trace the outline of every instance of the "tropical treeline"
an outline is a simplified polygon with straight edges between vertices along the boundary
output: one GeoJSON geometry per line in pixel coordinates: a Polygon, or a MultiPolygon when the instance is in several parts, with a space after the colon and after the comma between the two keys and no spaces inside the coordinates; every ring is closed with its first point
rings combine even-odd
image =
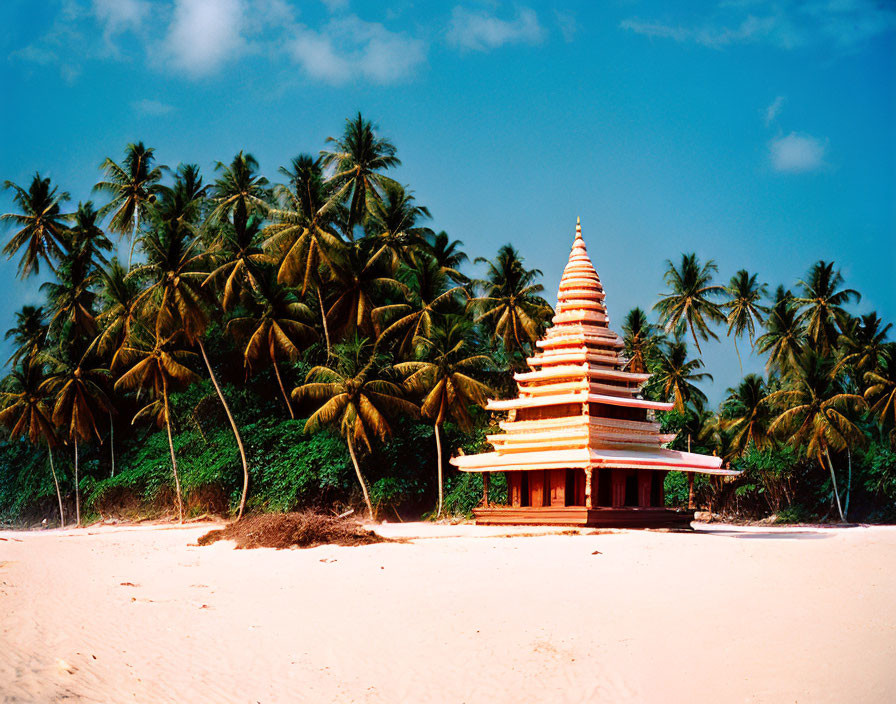
{"type": "MultiPolygon", "coordinates": [[[[395,145],[359,114],[317,154],[297,155],[268,180],[250,154],[241,152],[205,176],[195,164],[161,165],[153,149],[136,142],[101,164],[92,200],[79,202],[38,172],[28,184],[6,183],[17,209],[6,215],[5,255],[17,260],[21,279],[44,276],[42,305],[22,307],[6,336],[15,347],[3,385],[0,421],[8,433],[0,448],[0,518],[81,522],[85,516],[173,512],[179,517],[213,511],[240,517],[246,511],[357,506],[386,517],[467,511],[481,496],[480,478],[446,471],[446,459],[454,450],[479,451],[492,420],[482,409],[487,397],[514,394],[512,372],[521,369],[553,315],[538,278],[511,244],[488,260],[468,261],[461,241],[430,227],[431,214],[395,176],[399,161],[395,145]]],[[[719,453],[747,471],[735,481],[698,484],[699,499],[721,510],[812,517],[846,517],[851,496],[864,515],[886,516],[896,498],[894,349],[885,324],[873,314],[855,318],[849,307],[859,299],[831,263],[820,262],[789,289],[781,287],[771,296],[756,275],[738,271],[727,286],[716,284],[716,266],[691,254],[668,266],[666,295],[656,304],[656,324],[638,308],[628,314],[623,331],[631,369],[652,372],[645,394],[674,401],[677,409],[659,420],[678,435],[674,445],[719,453]],[[705,407],[699,344],[721,333],[768,356],[767,376],[747,375],[715,413],[705,407]]],[[[669,475],[669,501],[686,503],[678,477],[669,475]]]]}

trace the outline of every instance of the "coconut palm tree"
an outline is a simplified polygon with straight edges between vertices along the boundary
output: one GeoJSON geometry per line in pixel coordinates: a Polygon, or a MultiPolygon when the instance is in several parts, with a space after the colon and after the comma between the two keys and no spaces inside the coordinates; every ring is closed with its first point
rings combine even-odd
{"type": "Polygon", "coordinates": [[[763,324],[763,315],[769,311],[759,303],[766,294],[767,285],[758,283],[756,274],[750,274],[742,268],[731,279],[724,291],[730,299],[720,307],[727,310],[727,335],[733,339],[742,374],[743,370],[742,361],[737,344],[738,339],[746,332],[753,346],[756,326],[763,324]]]}
{"type": "Polygon", "coordinates": [[[495,395],[489,387],[472,376],[493,362],[487,355],[478,354],[472,346],[470,325],[461,318],[452,316],[447,318],[443,324],[434,327],[428,336],[419,341],[425,355],[423,359],[396,364],[395,369],[403,375],[407,375],[404,385],[411,393],[422,399],[420,412],[433,423],[436,443],[438,494],[437,517],[441,516],[443,501],[443,460],[441,440],[441,428],[446,420],[453,419],[463,431],[468,432],[472,429],[473,421],[468,408],[474,405],[484,407],[490,395],[495,395]]]}
{"type": "Polygon", "coordinates": [[[843,332],[848,316],[843,306],[853,300],[858,302],[862,296],[855,290],[846,288],[841,289],[844,279],[839,270],[834,270],[834,262],[819,261],[811,267],[805,280],[797,281],[803,295],[794,298],[794,303],[801,311],[797,319],[805,329],[807,337],[820,352],[828,354],[837,341],[838,331],[843,332]]]}
{"type": "Polygon", "coordinates": [[[333,187],[333,199],[337,202],[346,202],[348,207],[346,233],[349,239],[353,239],[354,226],[364,224],[368,202],[379,199],[386,184],[395,182],[381,172],[401,165],[394,146],[388,139],[376,136],[375,127],[370,121],[365,120],[359,112],[356,118],[347,120],[343,134],[340,138],[328,137],[326,142],[333,145],[332,150],[323,150],[321,154],[323,167],[333,169],[329,181],[333,187]]]}
{"type": "Polygon", "coordinates": [[[244,225],[228,225],[219,229],[215,244],[210,253],[216,266],[205,280],[204,284],[220,287],[222,292],[221,305],[225,311],[231,310],[242,296],[258,286],[258,270],[268,260],[262,248],[261,237],[262,218],[252,215],[244,225]]]}
{"type": "Polygon", "coordinates": [[[8,222],[19,228],[11,237],[2,250],[10,260],[19,250],[24,250],[18,266],[19,277],[23,279],[33,274],[38,274],[41,259],[55,272],[55,262],[61,258],[67,246],[66,237],[66,217],[61,210],[61,204],[71,199],[67,192],[57,192],[59,188],[51,186],[50,178],[43,178],[36,172],[27,191],[9,180],[4,182],[4,188],[14,192],[13,199],[20,212],[0,215],[0,222],[8,222]]]}
{"type": "Polygon", "coordinates": [[[816,459],[824,472],[826,458],[840,519],[845,521],[845,514],[842,507],[830,450],[842,450],[864,442],[864,436],[853,416],[866,405],[862,396],[843,392],[839,379],[831,376],[831,360],[810,347],[804,352],[789,379],[788,387],[770,394],[765,401],[775,410],[775,417],[770,427],[771,433],[786,441],[809,459],[816,459]]]}
{"type": "Polygon", "coordinates": [[[495,259],[491,261],[479,257],[474,262],[487,264],[486,278],[473,282],[483,293],[471,302],[477,313],[476,322],[481,323],[489,330],[493,340],[500,339],[506,352],[512,359],[514,352],[524,356],[542,335],[548,324],[553,313],[552,309],[540,295],[544,289],[536,280],[543,273],[537,269],[526,269],[518,252],[512,245],[508,244],[500,248],[495,259]]]}
{"type": "Polygon", "coordinates": [[[137,392],[138,400],[142,394],[149,394],[151,400],[134,416],[133,423],[143,417],[151,418],[157,426],[166,428],[174,478],[179,521],[183,522],[183,502],[171,427],[172,422],[169,399],[170,391],[177,387],[186,385],[197,380],[196,374],[185,364],[194,353],[175,347],[175,335],[162,339],[155,337],[150,340],[133,338],[115,354],[114,368],[124,370],[115,384],[115,390],[132,390],[137,392]]]}
{"type": "Polygon", "coordinates": [[[723,402],[721,408],[722,426],[730,435],[732,454],[741,454],[752,444],[758,449],[762,449],[769,445],[770,439],[768,432],[772,417],[770,407],[765,401],[768,391],[765,380],[756,374],[749,374],[735,387],[727,389],[728,396],[723,402]]]}
{"type": "Polygon", "coordinates": [[[304,384],[294,389],[292,395],[294,400],[317,402],[318,407],[305,423],[305,432],[314,432],[324,425],[334,426],[346,441],[358,481],[371,519],[375,521],[375,513],[370,499],[366,481],[361,471],[356,450],[360,447],[371,451],[373,439],[385,440],[393,433],[389,417],[396,414],[419,415],[418,407],[406,399],[401,386],[391,379],[391,370],[382,357],[374,354],[367,341],[356,339],[334,346],[333,362],[312,368],[308,374],[304,384]]]}
{"type": "Polygon", "coordinates": [[[246,314],[231,320],[226,327],[243,345],[244,364],[250,374],[258,367],[269,363],[273,366],[280,389],[291,418],[295,415],[280,374],[278,360],[296,360],[309,341],[317,337],[314,329],[305,323],[311,316],[309,309],[300,302],[292,290],[277,283],[275,273],[267,271],[252,294],[252,303],[246,314]]]}
{"type": "Polygon", "coordinates": [[[396,354],[407,359],[412,355],[415,345],[422,339],[430,336],[435,316],[440,312],[461,307],[460,299],[462,288],[458,286],[449,286],[446,276],[433,258],[418,254],[413,265],[404,267],[399,272],[398,276],[405,289],[407,302],[383,306],[377,309],[375,319],[384,323],[378,326],[384,328],[377,342],[377,346],[386,341],[396,340],[396,354]]]}
{"type": "Polygon", "coordinates": [[[271,257],[279,262],[278,279],[282,284],[301,286],[302,295],[312,286],[317,294],[328,354],[331,346],[322,289],[321,269],[327,267],[333,252],[339,251],[342,242],[333,230],[339,208],[332,198],[332,186],[324,181],[320,160],[304,154],[292,159],[291,169],[281,168],[280,172],[288,178],[290,185],[277,187],[276,192],[280,202],[267,213],[271,223],[264,231],[264,247],[271,257]]]}
{"type": "Polygon", "coordinates": [[[44,306],[37,307],[29,305],[24,305],[21,310],[15,313],[16,325],[5,332],[5,339],[12,339],[15,345],[15,350],[7,363],[13,367],[24,359],[33,357],[43,349],[47,340],[49,326],[46,321],[44,306]]]}
{"type": "Polygon", "coordinates": [[[773,304],[765,323],[767,331],[757,339],[756,344],[758,350],[769,355],[766,365],[767,371],[778,370],[782,375],[787,375],[795,368],[802,353],[805,340],[805,332],[797,314],[792,293],[780,285],[776,292],[773,304]]]}
{"type": "Polygon", "coordinates": [[[47,446],[51,471],[56,491],[59,509],[61,527],[65,528],[65,518],[62,497],[58,479],[54,466],[52,449],[58,442],[52,415],[51,400],[48,396],[44,384],[45,379],[43,364],[31,355],[22,358],[21,363],[16,366],[3,381],[0,397],[0,424],[9,428],[11,440],[26,435],[32,444],[38,445],[43,441],[47,446]]]}
{"type": "Polygon", "coordinates": [[[140,314],[139,298],[142,290],[139,277],[128,276],[128,272],[117,257],[113,257],[108,267],[99,271],[99,288],[98,299],[100,306],[100,311],[97,317],[99,332],[95,342],[98,353],[110,359],[132,334],[135,328],[142,325],[142,318],[140,314]]]}
{"type": "Polygon", "coordinates": [[[650,323],[645,312],[637,306],[628,313],[623,324],[623,331],[624,353],[628,360],[625,369],[634,373],[642,374],[648,372],[648,363],[655,356],[655,352],[660,341],[656,326],[650,323]]]}
{"type": "Polygon", "coordinates": [[[231,221],[236,228],[245,228],[251,215],[264,215],[269,207],[270,195],[267,179],[258,174],[258,161],[250,154],[244,154],[241,150],[233,159],[229,166],[217,161],[216,168],[221,174],[214,184],[212,199],[213,209],[209,216],[209,223],[215,224],[231,221]]]}
{"type": "Polygon", "coordinates": [[[443,273],[460,285],[466,285],[470,283],[470,279],[460,271],[460,267],[468,260],[468,256],[462,250],[463,242],[459,240],[452,240],[444,230],[437,233],[429,233],[425,236],[428,243],[428,252],[435,258],[443,273]]]}
{"type": "Polygon", "coordinates": [[[652,371],[653,376],[647,385],[659,390],[664,399],[673,399],[674,410],[683,413],[687,404],[692,403],[700,409],[707,400],[705,394],[695,385],[701,381],[714,379],[711,374],[696,371],[704,367],[701,359],[687,360],[687,348],[684,342],[674,341],[668,343],[659,351],[655,365],[652,371]]]}
{"type": "Polygon", "coordinates": [[[712,283],[713,275],[718,269],[714,261],[709,259],[702,267],[696,253],[682,254],[680,267],[677,268],[671,260],[667,260],[667,269],[663,279],[671,289],[671,293],[661,294],[661,299],[654,306],[660,313],[660,318],[666,333],[672,333],[679,338],[684,334],[686,329],[690,331],[699,354],[703,354],[698,340],[719,339],[709,325],[726,321],[720,305],[710,299],[724,294],[724,287],[712,283]]]}
{"type": "Polygon", "coordinates": [[[384,257],[394,272],[401,262],[409,263],[411,251],[426,245],[426,236],[432,232],[429,228],[417,226],[418,221],[432,217],[426,207],[416,205],[413,194],[397,183],[389,181],[383,185],[381,197],[374,197],[368,192],[366,233],[376,244],[373,249],[372,258],[384,257]]]}
{"type": "Polygon", "coordinates": [[[155,167],[154,149],[147,147],[141,142],[127,144],[125,156],[120,166],[108,157],[101,165],[106,180],[97,183],[94,190],[108,194],[112,200],[100,210],[100,216],[104,217],[112,213],[109,227],[111,232],[130,236],[130,243],[128,263],[130,269],[141,220],[147,218],[149,206],[154,202],[164,167],[155,167]]]}
{"type": "Polygon", "coordinates": [[[870,410],[877,420],[882,429],[889,432],[891,444],[896,444],[896,344],[888,343],[881,356],[879,369],[865,373],[864,380],[867,387],[864,394],[864,399],[871,405],[870,410]]]}
{"type": "Polygon", "coordinates": [[[76,337],[64,341],[56,351],[44,354],[49,366],[49,373],[40,388],[53,399],[53,421],[61,430],[63,437],[74,442],[74,472],[76,507],[76,522],[80,527],[79,442],[87,442],[94,436],[101,441],[97,417],[110,414],[112,406],[102,387],[110,372],[102,367],[86,342],[76,337]]]}
{"type": "Polygon", "coordinates": [[[845,324],[845,332],[838,337],[839,360],[833,371],[834,374],[840,373],[844,368],[851,368],[857,381],[861,381],[865,373],[879,368],[882,355],[887,347],[887,337],[892,326],[891,322],[885,325],[875,312],[856,318],[850,317],[845,324]]]}
{"type": "Polygon", "coordinates": [[[196,237],[189,239],[192,231],[188,223],[168,220],[151,229],[142,239],[147,263],[134,269],[129,276],[145,277],[149,284],[137,299],[137,306],[155,321],[154,336],[161,340],[173,330],[181,331],[187,344],[198,346],[210,378],[227,416],[238,447],[243,469],[243,487],[238,517],[242,518],[248,491],[249,471],[243,442],[233,415],[220,387],[202,341],[209,321],[208,312],[214,302],[210,297],[210,290],[201,284],[209,277],[203,263],[207,256],[200,248],[200,240],[196,237]]]}

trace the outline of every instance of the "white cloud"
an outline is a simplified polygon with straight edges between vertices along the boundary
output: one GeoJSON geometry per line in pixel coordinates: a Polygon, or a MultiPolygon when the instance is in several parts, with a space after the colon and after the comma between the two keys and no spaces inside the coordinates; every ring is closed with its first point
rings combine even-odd
{"type": "Polygon", "coordinates": [[[776,0],[723,1],[718,4],[712,18],[698,23],[680,23],[629,18],[620,23],[622,28],[649,37],[672,39],[678,42],[688,42],[719,49],[732,45],[764,42],[782,49],[790,49],[817,44],[832,46],[845,50],[856,47],[878,36],[896,30],[896,5],[878,0],[805,0],[801,2],[780,2],[776,0]]]}
{"type": "Polygon", "coordinates": [[[336,84],[359,78],[365,78],[381,84],[392,83],[408,79],[426,58],[426,48],[422,41],[403,34],[389,31],[382,24],[363,21],[354,15],[332,19],[318,31],[300,25],[296,30],[295,36],[288,44],[289,52],[310,77],[336,84]]]}
{"type": "Polygon", "coordinates": [[[767,127],[777,118],[785,102],[785,96],[777,96],[773,102],[765,109],[765,123],[767,127]]]}
{"type": "Polygon", "coordinates": [[[518,8],[516,19],[508,20],[500,19],[483,10],[473,10],[456,5],[453,10],[447,36],[448,42],[466,50],[485,51],[511,43],[538,44],[544,39],[544,31],[539,22],[535,11],[529,8],[518,8]]]}
{"type": "Polygon", "coordinates": [[[827,148],[827,143],[813,136],[791,132],[789,135],[775,138],[769,142],[769,152],[773,168],[778,172],[797,173],[811,171],[821,168],[824,164],[824,159],[827,148]]]}
{"type": "Polygon", "coordinates": [[[578,24],[574,13],[555,10],[555,17],[564,41],[569,42],[573,41],[578,30],[578,24]]]}
{"type": "Polygon", "coordinates": [[[108,42],[113,36],[125,31],[140,29],[150,12],[150,4],[145,0],[93,0],[92,7],[93,14],[104,27],[104,36],[108,42]]]}
{"type": "Polygon", "coordinates": [[[242,31],[246,22],[246,9],[244,0],[175,0],[175,7],[165,42],[165,47],[170,63],[175,67],[194,77],[199,77],[213,73],[230,60],[244,53],[248,47],[242,31]]]}
{"type": "Polygon", "coordinates": [[[173,106],[153,99],[143,99],[132,103],[132,108],[139,114],[147,116],[160,116],[168,114],[177,109],[173,106]]]}

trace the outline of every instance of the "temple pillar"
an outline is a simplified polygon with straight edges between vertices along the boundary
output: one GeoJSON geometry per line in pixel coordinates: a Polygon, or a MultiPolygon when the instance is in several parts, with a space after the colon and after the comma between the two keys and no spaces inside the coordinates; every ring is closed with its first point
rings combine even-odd
{"type": "Polygon", "coordinates": [[[592,467],[586,467],[584,471],[585,475],[585,504],[586,508],[592,508],[592,467]]]}
{"type": "Polygon", "coordinates": [[[489,504],[489,481],[490,477],[488,472],[482,472],[483,490],[483,505],[487,508],[489,504]]]}
{"type": "Polygon", "coordinates": [[[640,469],[637,474],[638,488],[638,507],[651,507],[651,483],[653,470],[645,469],[640,469]]]}
{"type": "Polygon", "coordinates": [[[547,473],[550,483],[550,506],[566,506],[566,470],[549,470],[547,473]]]}
{"type": "Polygon", "coordinates": [[[696,508],[695,502],[694,481],[694,472],[687,472],[688,490],[688,509],[692,510],[696,508]]]}
{"type": "Polygon", "coordinates": [[[508,496],[509,501],[512,507],[520,507],[522,504],[522,480],[521,471],[509,471],[507,474],[508,496]]]}

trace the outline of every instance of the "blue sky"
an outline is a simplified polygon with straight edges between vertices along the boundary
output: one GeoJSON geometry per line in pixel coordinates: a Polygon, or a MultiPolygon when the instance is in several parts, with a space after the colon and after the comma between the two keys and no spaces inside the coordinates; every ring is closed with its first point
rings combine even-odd
{"type": "MultiPolygon", "coordinates": [[[[603,3],[395,2],[248,0],[5,0],[0,7],[0,83],[4,102],[0,121],[0,177],[25,185],[35,170],[50,176],[77,200],[89,198],[104,157],[120,158],[126,142],[140,140],[154,147],[161,163],[197,162],[211,179],[213,164],[244,148],[254,154],[269,177],[295,154],[321,150],[324,138],[341,132],[344,118],[360,110],[397,144],[403,164],[397,175],[434,214],[432,225],[464,241],[471,256],[491,256],[502,243],[514,242],[531,266],[543,269],[547,296],[552,302],[579,215],[590,253],[606,287],[615,328],[631,306],[651,307],[662,287],[664,261],[688,250],[716,260],[723,283],[740,267],[757,272],[764,282],[793,284],[818,259],[834,259],[863,298],[858,310],[877,310],[887,321],[896,319],[896,3],[868,0],[805,0],[793,3],[752,0],[678,4],[624,0],[603,3]]],[[[14,309],[39,299],[38,281],[14,282],[15,265],[1,263],[0,330],[12,326],[14,309]]],[[[716,382],[705,387],[714,403],[740,375],[733,346],[708,344],[703,357],[716,382]]],[[[0,212],[12,209],[9,193],[0,193],[0,212]]],[[[763,359],[745,359],[746,370],[760,370],[763,359]]]]}

